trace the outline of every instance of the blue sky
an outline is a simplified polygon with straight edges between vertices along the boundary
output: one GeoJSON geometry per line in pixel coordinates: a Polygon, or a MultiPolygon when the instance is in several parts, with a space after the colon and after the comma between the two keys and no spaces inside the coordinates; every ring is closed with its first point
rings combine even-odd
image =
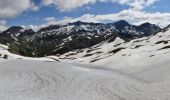
{"type": "Polygon", "coordinates": [[[35,12],[30,11],[26,12],[25,12],[22,14],[14,18],[10,18],[7,20],[9,20],[8,24],[11,25],[26,25],[33,24],[38,25],[44,23],[44,20],[42,19],[49,17],[55,17],[57,19],[62,19],[62,18],[67,16],[68,17],[78,17],[88,13],[89,14],[96,14],[94,15],[103,14],[107,14],[120,12],[121,10],[129,8],[126,6],[122,6],[118,4],[107,3],[103,3],[97,2],[99,3],[88,5],[89,6],[84,6],[74,10],[70,12],[61,12],[58,10],[53,6],[42,7],[42,8],[35,12]]]}
{"type": "MultiPolygon", "coordinates": [[[[14,8],[16,13],[12,15],[4,13],[5,12],[0,11],[0,29],[2,25],[3,25],[7,27],[19,25],[22,26],[27,26],[32,25],[33,27],[36,26],[40,26],[52,24],[59,24],[65,22],[71,22],[79,20],[83,21],[104,22],[114,22],[114,21],[123,19],[128,21],[134,24],[139,24],[145,22],[150,22],[156,24],[164,25],[169,23],[166,21],[170,21],[170,10],[169,3],[170,5],[170,0],[125,0],[128,2],[123,2],[123,0],[112,0],[115,1],[109,0],[81,0],[48,0],[15,0],[17,2],[26,3],[28,4],[28,7],[16,8],[20,6],[20,4],[19,3],[13,4],[8,4],[11,8],[11,12],[14,8]],[[36,10],[35,10],[31,8],[36,8],[36,10]],[[76,3],[71,3],[71,2],[75,2],[76,3]],[[144,17],[147,16],[148,18],[144,17]],[[164,20],[161,19],[163,18],[164,20]]],[[[7,5],[5,1],[9,1],[14,2],[14,0],[2,0],[1,2],[0,0],[0,6],[3,5],[7,5]]],[[[4,7],[2,8],[0,7],[0,9],[6,9],[8,9],[4,7]]]]}

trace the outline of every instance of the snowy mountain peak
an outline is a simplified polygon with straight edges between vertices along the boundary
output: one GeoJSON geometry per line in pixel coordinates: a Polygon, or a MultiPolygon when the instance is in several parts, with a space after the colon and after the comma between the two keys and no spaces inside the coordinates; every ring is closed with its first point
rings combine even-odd
{"type": "Polygon", "coordinates": [[[170,28],[170,23],[168,26],[162,29],[164,33],[165,32],[168,31],[170,28]]]}
{"type": "Polygon", "coordinates": [[[158,26],[150,24],[151,23],[145,23],[139,26],[132,25],[127,22],[123,20],[113,23],[104,24],[100,23],[96,23],[84,22],[79,21],[71,23],[64,25],[51,25],[47,27],[45,27],[36,32],[32,30],[26,30],[21,27],[12,27],[7,30],[0,35],[0,43],[7,44],[11,47],[13,48],[9,49],[14,53],[21,54],[25,56],[34,56],[39,57],[51,55],[62,54],[66,53],[73,50],[80,49],[88,48],[104,42],[106,41],[109,43],[113,42],[116,38],[119,38],[124,40],[125,41],[130,41],[133,39],[154,35],[161,31],[161,30],[158,26]],[[24,47],[21,50],[20,47],[24,47]],[[15,46],[15,48],[14,48],[11,46],[15,46]],[[7,34],[10,33],[12,34],[7,34]]]}
{"type": "Polygon", "coordinates": [[[118,27],[119,26],[129,26],[130,25],[127,21],[123,20],[121,20],[112,24],[114,24],[114,25],[118,27]]]}
{"type": "Polygon", "coordinates": [[[21,30],[25,29],[19,26],[13,26],[11,27],[7,30],[4,32],[8,33],[12,33],[11,34],[18,32],[21,32],[21,30]]]}
{"type": "MultiPolygon", "coordinates": [[[[33,58],[25,57],[13,54],[7,51],[8,47],[0,44],[0,65],[1,63],[0,72],[1,73],[0,82],[1,84],[0,91],[3,96],[1,96],[1,100],[9,100],[9,97],[15,100],[23,100],[23,98],[27,100],[57,100],[55,99],[64,100],[120,100],[168,100],[170,91],[169,84],[170,86],[170,69],[169,65],[170,57],[170,43],[169,39],[170,35],[170,30],[155,35],[132,40],[128,42],[116,36],[112,42],[104,41],[97,45],[87,48],[83,49],[79,49],[60,55],[49,56],[41,58],[33,58]]],[[[27,52],[28,54],[31,48],[26,48],[27,52]]],[[[19,47],[22,48],[23,46],[19,47]]]]}

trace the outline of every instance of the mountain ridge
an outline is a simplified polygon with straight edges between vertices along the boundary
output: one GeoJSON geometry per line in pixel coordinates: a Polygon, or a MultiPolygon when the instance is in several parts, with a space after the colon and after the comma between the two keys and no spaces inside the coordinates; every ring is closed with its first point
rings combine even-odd
{"type": "Polygon", "coordinates": [[[46,56],[50,55],[63,54],[70,51],[78,49],[88,48],[104,41],[108,41],[108,39],[111,43],[113,41],[118,37],[126,41],[129,41],[133,39],[157,34],[159,32],[163,30],[159,27],[153,24],[147,23],[142,24],[138,26],[133,25],[123,20],[121,20],[113,23],[109,23],[105,24],[101,23],[83,22],[79,21],[71,23],[69,23],[65,25],[51,25],[47,27],[41,28],[41,29],[37,31],[33,31],[32,29],[25,29],[19,26],[12,27],[5,31],[0,34],[0,42],[13,48],[9,48],[9,50],[13,53],[21,54],[22,55],[26,56],[39,57],[46,56]]]}

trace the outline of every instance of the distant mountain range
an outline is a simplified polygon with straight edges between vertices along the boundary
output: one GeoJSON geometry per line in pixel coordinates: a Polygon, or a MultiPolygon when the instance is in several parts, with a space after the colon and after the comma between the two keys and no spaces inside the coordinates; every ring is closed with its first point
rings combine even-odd
{"type": "Polygon", "coordinates": [[[14,26],[5,31],[1,33],[0,34],[0,43],[4,44],[9,46],[9,51],[13,53],[19,54],[25,56],[36,57],[40,57],[52,55],[63,54],[73,50],[79,49],[88,48],[97,44],[101,43],[105,41],[112,42],[118,37],[124,40],[125,41],[129,41],[133,39],[140,38],[157,34],[158,32],[165,31],[167,30],[169,26],[163,29],[160,28],[160,27],[153,24],[147,23],[142,24],[138,26],[132,25],[127,22],[123,20],[113,23],[104,24],[102,23],[89,23],[77,21],[78,22],[71,23],[64,25],[53,25],[46,27],[43,28],[36,32],[31,29],[25,29],[19,26],[14,26]]]}

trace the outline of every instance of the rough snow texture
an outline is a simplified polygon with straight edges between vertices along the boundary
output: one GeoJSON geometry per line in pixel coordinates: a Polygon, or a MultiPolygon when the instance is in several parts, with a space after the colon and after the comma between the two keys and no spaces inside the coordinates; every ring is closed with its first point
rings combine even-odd
{"type": "Polygon", "coordinates": [[[160,33],[155,36],[138,39],[128,42],[124,42],[122,39],[118,38],[113,42],[109,43],[107,41],[103,43],[97,45],[88,49],[79,50],[73,51],[63,55],[57,57],[53,56],[45,58],[38,58],[44,61],[25,60],[32,58],[27,58],[11,54],[5,50],[8,48],[5,46],[1,46],[0,49],[1,54],[8,54],[10,59],[6,60],[0,60],[0,100],[169,100],[170,98],[170,57],[170,45],[170,30],[164,33],[160,33]],[[63,62],[54,62],[54,59],[62,61],[63,62]]]}
{"type": "Polygon", "coordinates": [[[19,60],[14,60],[10,61],[7,61],[1,64],[0,69],[0,99],[3,100],[62,100],[168,100],[170,97],[170,85],[169,81],[170,77],[169,73],[170,68],[166,67],[158,66],[152,66],[149,70],[134,74],[130,75],[111,70],[103,69],[98,69],[90,67],[84,67],[80,65],[78,66],[73,64],[69,64],[50,62],[29,61],[19,60]],[[142,76],[142,78],[138,78],[135,76],[142,76]],[[146,75],[150,76],[145,78],[146,75]]]}

